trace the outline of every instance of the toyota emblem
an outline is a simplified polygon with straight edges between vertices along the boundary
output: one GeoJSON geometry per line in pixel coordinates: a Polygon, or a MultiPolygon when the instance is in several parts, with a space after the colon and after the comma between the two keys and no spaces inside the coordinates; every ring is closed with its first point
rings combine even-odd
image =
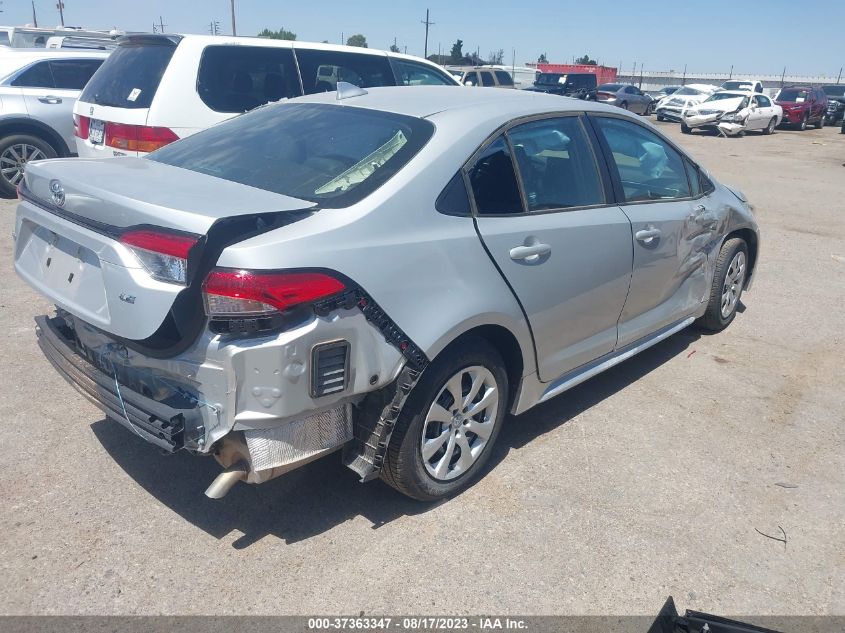
{"type": "Polygon", "coordinates": [[[55,205],[61,207],[65,204],[65,194],[64,189],[60,181],[56,179],[50,180],[49,186],[52,196],[52,200],[55,205]]]}

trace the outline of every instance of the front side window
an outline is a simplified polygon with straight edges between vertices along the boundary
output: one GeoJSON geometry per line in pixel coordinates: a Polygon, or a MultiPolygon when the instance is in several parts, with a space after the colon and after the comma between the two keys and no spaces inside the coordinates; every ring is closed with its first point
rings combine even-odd
{"type": "Polygon", "coordinates": [[[469,176],[470,183],[478,214],[483,215],[506,215],[523,213],[523,208],[515,173],[508,146],[503,137],[499,137],[484,150],[470,171],[469,176]]]}
{"type": "Polygon", "coordinates": [[[367,109],[325,104],[284,103],[255,110],[173,143],[149,155],[149,159],[257,188],[317,203],[321,206],[335,208],[348,206],[364,198],[404,167],[432,136],[435,126],[423,119],[367,109]]]}
{"type": "Polygon", "coordinates": [[[508,134],[518,166],[529,211],[536,211],[604,204],[605,200],[602,186],[591,147],[578,117],[562,117],[526,123],[511,129],[508,134]]]}
{"type": "Polygon", "coordinates": [[[465,76],[463,81],[464,85],[473,86],[478,85],[478,78],[476,72],[468,72],[465,76]]]}
{"type": "Polygon", "coordinates": [[[69,59],[65,60],[54,60],[50,61],[50,65],[56,88],[61,89],[78,90],[82,90],[96,71],[97,71],[103,61],[98,59],[80,59],[74,60],[69,59]]]}
{"type": "Polygon", "coordinates": [[[480,72],[483,87],[494,87],[496,84],[493,77],[492,73],[488,72],[480,72]]]}
{"type": "Polygon", "coordinates": [[[299,84],[292,53],[290,49],[269,47],[224,45],[220,46],[208,46],[203,52],[198,72],[197,91],[203,102],[214,111],[229,113],[242,113],[266,103],[300,95],[299,84]]]}
{"type": "Polygon", "coordinates": [[[401,84],[406,86],[423,85],[455,85],[444,74],[434,69],[422,64],[399,59],[395,59],[394,62],[401,84]]]}
{"type": "Polygon", "coordinates": [[[25,70],[12,81],[11,85],[18,87],[43,88],[55,88],[55,85],[48,61],[43,61],[34,64],[25,70]]]}
{"type": "Polygon", "coordinates": [[[338,80],[364,88],[395,85],[394,75],[387,57],[380,55],[297,48],[295,52],[300,71],[305,94],[309,94],[336,90],[338,80]]]}
{"type": "Polygon", "coordinates": [[[605,117],[596,117],[598,126],[610,149],[621,184],[626,202],[655,201],[690,197],[690,190],[681,156],[666,142],[655,134],[640,125],[624,120],[605,117]]]}

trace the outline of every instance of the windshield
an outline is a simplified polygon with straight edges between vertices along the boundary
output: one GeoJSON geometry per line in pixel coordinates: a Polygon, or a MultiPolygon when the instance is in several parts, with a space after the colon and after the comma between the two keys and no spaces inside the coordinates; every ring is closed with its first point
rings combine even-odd
{"type": "Polygon", "coordinates": [[[752,82],[744,81],[725,81],[720,87],[727,90],[743,90],[748,89],[750,90],[753,86],[752,82]]]}
{"type": "Polygon", "coordinates": [[[563,74],[555,73],[540,73],[536,81],[537,84],[547,85],[564,84],[566,80],[567,75],[563,74]]]}
{"type": "Polygon", "coordinates": [[[809,90],[793,89],[783,89],[779,94],[776,100],[779,101],[794,102],[801,103],[807,100],[809,96],[809,90]]]}
{"type": "Polygon", "coordinates": [[[171,41],[166,43],[141,45],[120,45],[108,58],[87,84],[80,98],[83,102],[109,106],[135,109],[149,108],[164,73],[176,48],[171,41]]]}
{"type": "Polygon", "coordinates": [[[724,100],[733,100],[740,99],[744,97],[744,95],[739,95],[731,93],[721,92],[717,92],[708,98],[705,103],[724,100]]]}
{"type": "Polygon", "coordinates": [[[825,86],[822,88],[824,92],[828,96],[837,97],[841,97],[845,96],[845,85],[836,85],[834,86],[825,86]]]}
{"type": "Polygon", "coordinates": [[[699,90],[693,88],[687,87],[683,87],[674,92],[672,96],[695,95],[699,95],[704,93],[699,90]]]}
{"type": "Polygon", "coordinates": [[[279,104],[260,108],[169,145],[149,155],[149,159],[284,195],[319,203],[324,207],[344,207],[361,200],[399,171],[427,142],[435,127],[427,120],[368,109],[324,104],[279,104]]]}

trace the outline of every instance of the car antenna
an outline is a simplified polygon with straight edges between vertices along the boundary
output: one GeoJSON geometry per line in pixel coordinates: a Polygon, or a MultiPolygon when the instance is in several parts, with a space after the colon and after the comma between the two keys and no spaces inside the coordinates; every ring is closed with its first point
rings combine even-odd
{"type": "Polygon", "coordinates": [[[339,81],[337,83],[337,100],[343,100],[348,98],[366,95],[369,93],[364,89],[347,82],[339,81]]]}

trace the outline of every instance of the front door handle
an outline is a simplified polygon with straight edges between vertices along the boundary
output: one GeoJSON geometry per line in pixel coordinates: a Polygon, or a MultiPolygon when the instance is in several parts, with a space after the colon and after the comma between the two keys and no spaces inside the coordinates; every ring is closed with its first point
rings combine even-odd
{"type": "Polygon", "coordinates": [[[55,96],[51,96],[46,96],[37,98],[41,102],[47,104],[62,104],[62,98],[55,96]]]}
{"type": "Polygon", "coordinates": [[[636,232],[635,237],[638,241],[646,243],[650,243],[653,239],[658,238],[661,234],[661,230],[656,228],[648,228],[636,232]]]}
{"type": "Polygon", "coordinates": [[[551,251],[551,246],[543,243],[535,243],[537,244],[526,245],[515,247],[509,250],[509,254],[512,260],[523,260],[527,262],[536,262],[543,256],[549,254],[551,251]]]}

